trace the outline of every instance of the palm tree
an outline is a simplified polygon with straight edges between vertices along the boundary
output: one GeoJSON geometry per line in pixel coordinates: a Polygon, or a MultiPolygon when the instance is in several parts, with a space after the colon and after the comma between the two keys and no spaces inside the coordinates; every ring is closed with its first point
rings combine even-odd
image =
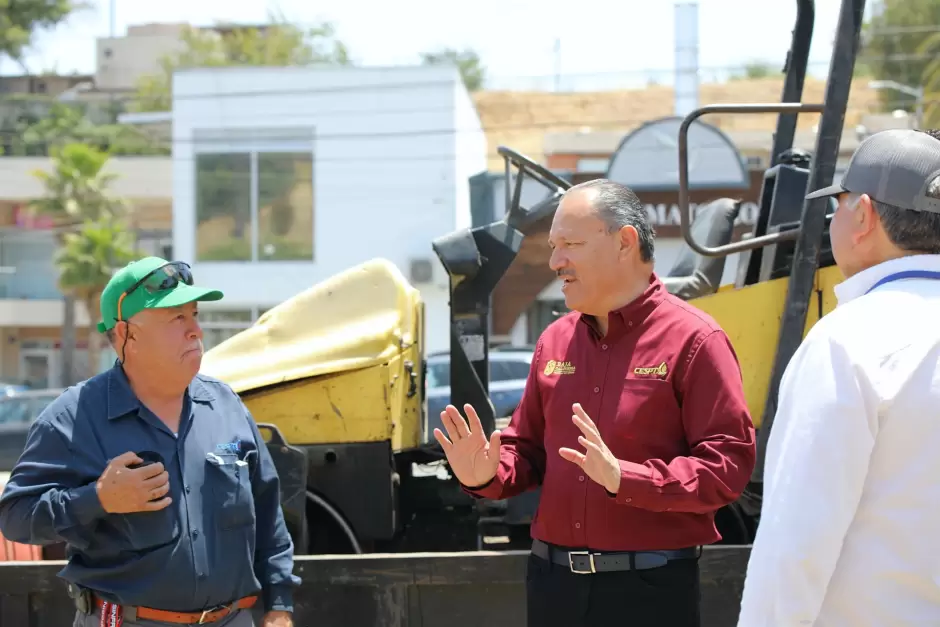
{"type": "MultiPolygon", "coordinates": [[[[51,150],[52,167],[50,172],[39,170],[32,174],[42,182],[45,189],[45,196],[30,203],[31,213],[52,218],[58,232],[58,242],[60,250],[64,246],[66,234],[80,229],[85,221],[98,222],[102,220],[121,219],[126,216],[127,208],[123,200],[113,194],[110,188],[116,176],[105,171],[110,155],[85,144],[70,143],[51,150]]],[[[74,381],[75,319],[75,294],[65,289],[64,316],[62,335],[62,385],[69,385],[74,381]]]]}
{"type": "Polygon", "coordinates": [[[30,207],[37,214],[51,217],[61,226],[73,226],[87,219],[95,221],[107,216],[117,217],[126,214],[126,203],[109,189],[118,176],[104,171],[110,159],[110,154],[83,144],[70,143],[52,151],[52,171],[35,170],[32,174],[43,183],[46,191],[45,197],[32,201],[30,207]]]}
{"type": "Polygon", "coordinates": [[[88,338],[88,378],[97,374],[101,351],[101,340],[96,334],[93,327],[101,317],[100,306],[101,293],[115,271],[137,257],[134,250],[134,238],[122,220],[111,217],[105,217],[96,221],[86,220],[76,231],[63,234],[63,246],[57,251],[54,261],[59,273],[59,289],[83,303],[89,316],[91,327],[88,338]]]}

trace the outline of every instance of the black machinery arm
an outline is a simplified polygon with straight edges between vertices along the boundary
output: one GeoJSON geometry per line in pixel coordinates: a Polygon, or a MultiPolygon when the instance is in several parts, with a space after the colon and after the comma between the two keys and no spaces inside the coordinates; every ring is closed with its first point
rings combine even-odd
{"type": "Polygon", "coordinates": [[[493,291],[518,254],[524,236],[521,230],[526,223],[553,212],[569,183],[530,159],[502,145],[498,150],[505,162],[507,213],[503,218],[485,226],[460,230],[433,240],[432,247],[450,277],[450,380],[451,402],[462,410],[464,404],[471,404],[479,415],[487,436],[494,430],[496,417],[489,395],[489,348],[491,297],[493,291]],[[543,185],[553,194],[531,208],[521,207],[522,184],[526,174],[543,185]]]}

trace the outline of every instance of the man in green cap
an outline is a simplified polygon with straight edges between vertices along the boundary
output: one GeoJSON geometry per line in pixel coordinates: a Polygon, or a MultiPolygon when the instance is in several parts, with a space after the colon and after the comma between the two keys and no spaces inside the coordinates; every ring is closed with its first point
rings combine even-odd
{"type": "Polygon", "coordinates": [[[222,299],[222,292],[195,286],[188,264],[150,257],[132,263],[116,273],[102,293],[99,332],[105,333],[119,357],[113,368],[68,389],[42,412],[31,427],[24,450],[0,499],[0,532],[11,541],[39,545],[67,542],[69,563],[60,574],[67,581],[78,610],[73,627],[138,627],[196,623],[243,627],[252,625],[251,609],[260,598],[263,608],[262,627],[292,627],[292,589],[301,582],[293,573],[293,544],[281,513],[279,479],[266,445],[246,407],[228,385],[198,373],[203,353],[202,332],[198,322],[198,302],[222,299]]]}

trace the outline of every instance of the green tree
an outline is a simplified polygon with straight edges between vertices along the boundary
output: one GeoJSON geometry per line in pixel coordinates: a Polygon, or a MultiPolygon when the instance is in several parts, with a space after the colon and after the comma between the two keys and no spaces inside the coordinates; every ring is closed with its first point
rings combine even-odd
{"type": "Polygon", "coordinates": [[[77,10],[86,7],[85,3],[81,3],[70,0],[0,0],[0,56],[6,56],[22,64],[23,53],[31,44],[34,33],[38,30],[52,28],[60,24],[77,10]]]}
{"type": "Polygon", "coordinates": [[[134,248],[134,239],[123,219],[105,216],[98,220],[86,220],[79,226],[77,231],[64,233],[62,246],[57,251],[54,261],[59,273],[59,289],[83,303],[90,321],[87,346],[88,366],[86,377],[91,377],[98,373],[102,342],[94,327],[101,316],[100,297],[106,285],[116,270],[137,258],[134,248]]]}
{"type": "MultiPolygon", "coordinates": [[[[44,196],[29,203],[31,214],[51,217],[59,234],[59,250],[65,250],[75,234],[93,235],[104,225],[112,231],[127,220],[127,204],[112,192],[111,186],[116,176],[105,171],[110,160],[107,153],[83,144],[67,144],[53,149],[51,171],[38,170],[32,173],[42,184],[45,190],[44,196]]],[[[62,382],[67,385],[74,382],[75,316],[74,304],[77,299],[87,304],[87,292],[67,287],[75,281],[70,278],[63,282],[63,273],[72,261],[66,256],[64,262],[58,263],[60,286],[66,298],[62,337],[62,382]]],[[[89,357],[94,350],[100,353],[98,339],[92,329],[89,336],[89,357]]],[[[116,248],[114,256],[117,260],[123,257],[123,248],[116,248]]],[[[79,244],[72,243],[69,251],[81,250],[79,244]]],[[[91,323],[95,324],[99,318],[91,317],[91,323]]],[[[123,240],[115,239],[117,243],[123,245],[123,240]]],[[[98,367],[95,360],[90,367],[98,367]]],[[[90,309],[89,316],[97,315],[90,309]]]]}
{"type": "Polygon", "coordinates": [[[96,124],[90,121],[82,107],[78,105],[55,102],[49,106],[48,114],[37,120],[31,120],[22,126],[20,138],[13,143],[11,152],[15,155],[46,155],[54,148],[76,143],[82,143],[113,155],[165,155],[170,153],[169,147],[158,142],[136,127],[122,124],[96,124]]]}
{"type": "Polygon", "coordinates": [[[185,28],[182,34],[183,49],[160,60],[161,72],[141,77],[138,82],[135,101],[130,107],[137,111],[169,111],[172,105],[171,85],[174,70],[196,67],[253,66],[291,66],[317,64],[346,65],[351,63],[347,47],[336,38],[333,26],[327,22],[306,30],[291,24],[282,17],[271,15],[271,23],[263,28],[218,26],[214,29],[185,28]]]}
{"type": "Polygon", "coordinates": [[[468,91],[476,91],[484,87],[486,76],[486,70],[477,52],[471,49],[460,50],[445,48],[436,51],[421,53],[422,63],[426,65],[440,65],[444,64],[453,65],[457,67],[468,91]]]}
{"type": "MultiPolygon", "coordinates": [[[[915,88],[923,84],[924,75],[932,59],[930,54],[925,51],[924,47],[940,25],[940,0],[884,0],[882,11],[874,15],[864,26],[860,59],[857,64],[873,78],[881,80],[892,80],[915,88]]],[[[905,109],[911,111],[915,109],[915,97],[887,88],[878,95],[885,110],[905,109]]]]}

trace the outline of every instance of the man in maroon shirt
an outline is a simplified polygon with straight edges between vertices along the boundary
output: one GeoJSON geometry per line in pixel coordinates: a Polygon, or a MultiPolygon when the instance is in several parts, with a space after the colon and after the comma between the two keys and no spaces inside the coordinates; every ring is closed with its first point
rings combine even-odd
{"type": "Polygon", "coordinates": [[[447,434],[434,430],[455,475],[468,492],[478,497],[505,499],[542,485],[540,503],[532,524],[533,544],[527,574],[528,624],[534,627],[559,626],[699,627],[699,547],[719,540],[713,513],[740,497],[755,463],[754,429],[745,402],[739,364],[727,336],[709,316],[668,293],[653,271],[653,232],[642,204],[630,188],[602,179],[572,187],[563,197],[550,229],[551,267],[561,277],[567,306],[573,311],[551,324],[539,337],[522,401],[506,429],[487,438],[472,406],[464,406],[470,425],[452,404],[441,415],[447,434]]]}

